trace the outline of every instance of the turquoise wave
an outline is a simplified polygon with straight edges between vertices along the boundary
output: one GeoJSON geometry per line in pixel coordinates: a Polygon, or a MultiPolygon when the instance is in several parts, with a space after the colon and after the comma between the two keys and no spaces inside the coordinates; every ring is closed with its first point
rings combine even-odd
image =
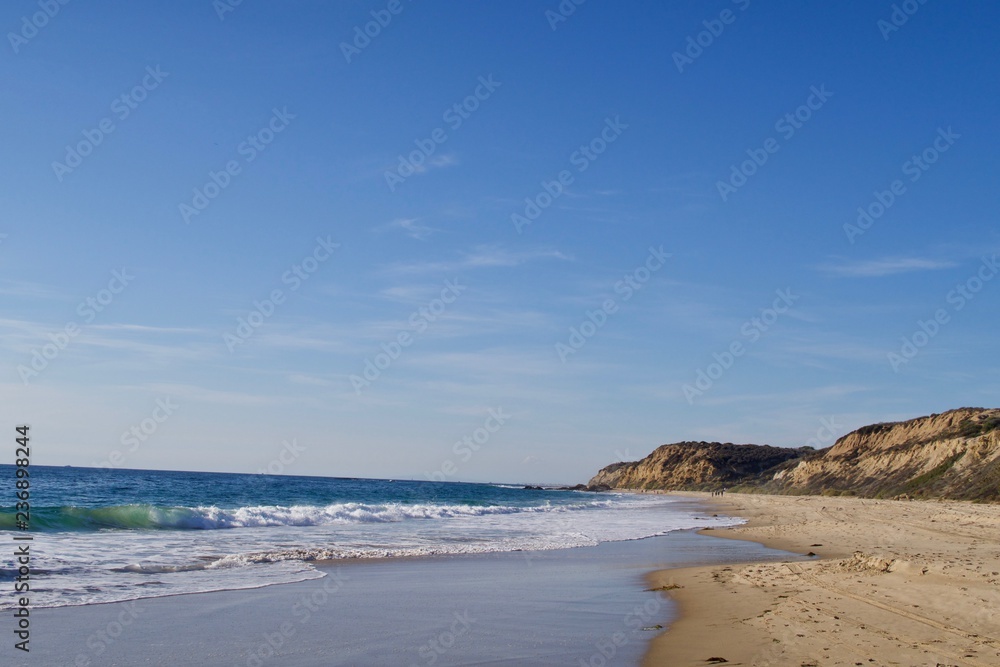
{"type": "MultiPolygon", "coordinates": [[[[138,530],[210,530],[286,526],[306,526],[365,523],[391,523],[410,520],[443,519],[504,514],[565,512],[610,505],[606,500],[562,505],[519,506],[422,503],[338,503],[324,506],[306,505],[284,506],[252,506],[227,509],[216,507],[169,507],[146,504],[135,504],[101,507],[46,507],[31,509],[30,531],[91,531],[109,529],[138,530]]],[[[12,508],[0,508],[0,530],[17,530],[15,512],[12,508]]]]}
{"type": "MultiPolygon", "coordinates": [[[[29,531],[82,531],[108,529],[155,529],[159,528],[192,529],[198,528],[201,522],[199,512],[192,508],[181,508],[159,507],[151,505],[124,505],[108,507],[90,508],[72,506],[33,508],[30,515],[29,531]]],[[[15,510],[3,507],[0,511],[0,530],[18,530],[15,510]]]]}

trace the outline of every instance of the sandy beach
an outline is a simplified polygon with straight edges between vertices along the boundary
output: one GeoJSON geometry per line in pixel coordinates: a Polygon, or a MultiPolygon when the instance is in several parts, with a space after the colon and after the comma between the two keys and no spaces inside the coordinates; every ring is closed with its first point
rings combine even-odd
{"type": "Polygon", "coordinates": [[[679,667],[710,664],[799,666],[868,665],[952,665],[985,667],[1000,665],[1000,506],[959,502],[870,500],[844,497],[732,495],[685,494],[702,499],[720,511],[749,519],[744,526],[706,532],[717,537],[751,541],[800,554],[815,553],[814,560],[665,570],[650,575],[652,586],[680,586],[669,592],[680,608],[680,618],[654,641],[643,665],[679,667]]]}

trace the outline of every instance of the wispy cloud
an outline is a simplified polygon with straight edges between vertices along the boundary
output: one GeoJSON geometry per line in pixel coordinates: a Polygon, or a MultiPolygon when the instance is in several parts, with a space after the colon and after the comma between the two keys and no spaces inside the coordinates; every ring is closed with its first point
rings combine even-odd
{"type": "Polygon", "coordinates": [[[456,154],[452,153],[446,153],[448,154],[443,154],[433,157],[429,162],[430,165],[437,168],[455,166],[459,164],[459,160],[456,154]]]}
{"type": "Polygon", "coordinates": [[[570,257],[556,250],[526,250],[514,252],[495,246],[478,246],[471,252],[464,253],[460,259],[434,262],[413,262],[402,264],[393,264],[388,267],[388,273],[443,273],[474,269],[519,266],[528,262],[539,260],[554,259],[569,261],[570,257]]]}
{"type": "Polygon", "coordinates": [[[465,265],[472,268],[483,267],[508,267],[517,266],[533,260],[544,259],[552,259],[567,260],[571,258],[558,251],[552,250],[538,250],[514,253],[495,247],[479,247],[476,251],[466,256],[464,261],[465,265]]]}
{"type": "Polygon", "coordinates": [[[410,165],[416,173],[422,174],[432,169],[444,168],[456,166],[460,163],[458,156],[453,153],[446,153],[444,154],[436,155],[427,160],[423,163],[418,165],[412,164],[410,165]]]}
{"type": "Polygon", "coordinates": [[[420,223],[418,218],[398,218],[379,228],[391,230],[401,229],[410,237],[419,240],[425,240],[433,234],[441,230],[420,223]]]}
{"type": "Polygon", "coordinates": [[[77,340],[82,349],[87,347],[93,351],[103,351],[106,355],[113,356],[116,362],[123,362],[122,358],[125,354],[130,353],[150,363],[168,364],[184,360],[192,361],[209,359],[218,355],[220,346],[205,342],[191,342],[184,344],[161,344],[150,342],[146,339],[136,340],[117,335],[102,335],[93,331],[83,331],[77,340]]]}
{"type": "Polygon", "coordinates": [[[497,246],[477,246],[473,251],[465,253],[459,259],[444,261],[402,263],[390,265],[387,270],[391,273],[403,273],[408,274],[438,272],[452,272],[482,268],[515,267],[531,261],[553,259],[567,261],[572,258],[559,251],[553,250],[533,250],[513,252],[497,246]]]}
{"type": "Polygon", "coordinates": [[[245,405],[254,406],[278,404],[294,402],[294,398],[270,394],[265,395],[236,391],[217,390],[189,384],[173,383],[150,383],[146,385],[141,385],[141,389],[158,394],[164,394],[177,398],[180,402],[201,403],[215,403],[233,405],[245,405]]]}
{"type": "Polygon", "coordinates": [[[0,295],[19,298],[36,299],[57,299],[66,298],[66,295],[58,292],[44,285],[26,281],[5,279],[0,282],[0,295]]]}
{"type": "MultiPolygon", "coordinates": [[[[79,331],[72,339],[71,348],[74,355],[111,353],[115,362],[121,362],[125,354],[132,353],[148,361],[166,363],[185,359],[190,360],[206,359],[214,356],[218,343],[211,342],[215,334],[209,330],[177,327],[163,327],[129,324],[90,324],[78,323],[79,331]],[[159,338],[164,334],[185,336],[179,341],[172,339],[162,343],[159,338]]],[[[29,354],[41,345],[50,342],[50,337],[63,328],[26,320],[0,319],[0,349],[20,354],[29,354]]]]}
{"type": "Polygon", "coordinates": [[[127,332],[148,333],[183,334],[200,334],[213,333],[203,329],[187,327],[163,327],[132,324],[119,323],[115,324],[94,324],[89,327],[96,330],[127,332]]]}
{"type": "Polygon", "coordinates": [[[920,271],[938,270],[956,267],[956,262],[948,260],[939,260],[911,257],[897,257],[871,260],[841,260],[820,265],[815,268],[825,273],[845,277],[878,277],[920,271]]]}
{"type": "Polygon", "coordinates": [[[334,384],[329,380],[310,375],[298,373],[292,373],[287,376],[288,382],[295,384],[314,386],[329,386],[334,384]]]}

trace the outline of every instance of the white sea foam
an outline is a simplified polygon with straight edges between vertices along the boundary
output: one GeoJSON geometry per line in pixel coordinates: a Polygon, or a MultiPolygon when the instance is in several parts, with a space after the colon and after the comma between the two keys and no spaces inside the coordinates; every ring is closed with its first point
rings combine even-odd
{"type": "MultiPolygon", "coordinates": [[[[609,502],[595,501],[576,505],[538,506],[521,507],[498,505],[484,506],[392,503],[382,504],[347,503],[329,505],[324,507],[308,506],[267,506],[243,507],[233,510],[220,509],[216,507],[200,507],[191,509],[189,514],[180,522],[180,527],[195,527],[207,529],[288,526],[320,526],[344,523],[384,523],[404,521],[408,519],[433,519],[527,513],[566,512],[583,509],[610,506],[609,502]]],[[[170,522],[164,521],[161,525],[169,528],[170,522]]]]}
{"type": "MultiPolygon", "coordinates": [[[[160,528],[177,528],[181,530],[96,530],[41,533],[33,543],[33,567],[44,574],[45,587],[32,597],[35,606],[63,606],[224,589],[250,588],[323,576],[310,563],[318,560],[463,554],[584,547],[604,542],[640,539],[681,529],[738,523],[735,519],[695,515],[690,505],[668,497],[610,495],[603,498],[566,504],[519,507],[503,505],[477,506],[452,504],[344,503],[321,506],[259,506],[228,509],[201,507],[150,514],[160,528]]],[[[3,570],[10,570],[13,563],[0,561],[3,570]]],[[[133,520],[146,514],[133,508],[133,520]]]]}

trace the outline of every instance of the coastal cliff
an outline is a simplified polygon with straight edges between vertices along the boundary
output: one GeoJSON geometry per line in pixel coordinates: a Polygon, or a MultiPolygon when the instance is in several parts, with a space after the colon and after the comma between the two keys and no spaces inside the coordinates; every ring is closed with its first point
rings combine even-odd
{"type": "Polygon", "coordinates": [[[902,422],[883,423],[862,427],[840,438],[833,446],[823,450],[781,448],[764,445],[735,445],[727,443],[685,442],[661,446],[640,461],[615,463],[602,469],[588,482],[590,487],[606,486],[615,489],[652,490],[713,490],[725,487],[738,491],[789,494],[857,495],[867,497],[943,498],[1000,501],[1000,409],[962,408],[902,422]]]}
{"type": "Polygon", "coordinates": [[[704,490],[729,486],[752,479],[790,460],[798,459],[805,451],[763,445],[696,442],[684,442],[661,446],[639,462],[615,463],[604,468],[588,482],[591,487],[605,485],[612,488],[704,490]]]}

